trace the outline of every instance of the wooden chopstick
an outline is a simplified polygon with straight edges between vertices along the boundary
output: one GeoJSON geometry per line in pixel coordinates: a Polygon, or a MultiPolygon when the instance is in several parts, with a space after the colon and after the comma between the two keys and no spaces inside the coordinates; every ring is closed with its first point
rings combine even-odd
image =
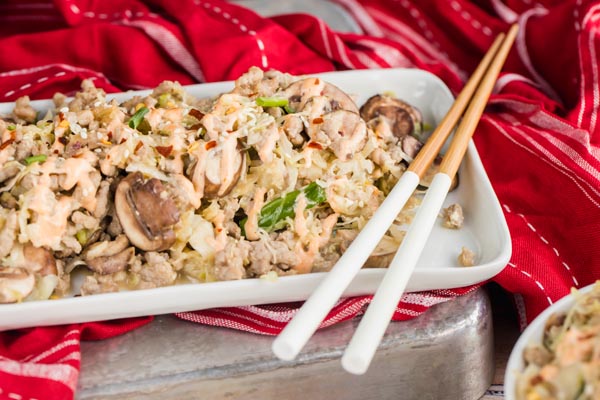
{"type": "Polygon", "coordinates": [[[406,171],[378,209],[334,266],[273,343],[272,349],[276,356],[284,360],[291,360],[295,357],[313,334],[360,269],[412,194],[418,184],[421,177],[433,160],[466,107],[474,92],[502,42],[504,35],[502,34],[492,45],[448,113],[441,123],[444,128],[438,128],[420,151],[426,153],[418,159],[421,167],[406,171]],[[432,157],[428,153],[436,151],[432,157]],[[428,143],[435,140],[435,144],[428,143]]]}
{"type": "Polygon", "coordinates": [[[440,171],[436,174],[428,191],[381,283],[342,357],[342,365],[349,373],[360,374],[366,372],[420,256],[448,192],[452,179],[456,173],[494,86],[495,82],[513,43],[518,29],[517,25],[512,26],[470,102],[440,167],[440,171]]]}
{"type": "Polygon", "coordinates": [[[500,33],[496,38],[463,88],[442,120],[428,139],[409,166],[408,171],[411,171],[422,177],[438,154],[458,121],[464,112],[490,65],[494,59],[498,50],[505,39],[505,33],[500,33]]]}

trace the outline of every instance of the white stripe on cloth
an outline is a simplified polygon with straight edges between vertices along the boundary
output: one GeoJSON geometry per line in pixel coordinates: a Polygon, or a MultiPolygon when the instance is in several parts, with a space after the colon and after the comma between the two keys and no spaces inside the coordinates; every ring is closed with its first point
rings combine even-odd
{"type": "Polygon", "coordinates": [[[68,338],[75,334],[80,334],[80,329],[74,329],[67,332],[63,337],[63,342],[60,343],[54,346],[42,353],[38,355],[34,354],[28,355],[20,361],[33,362],[37,362],[43,360],[41,359],[56,352],[56,348],[59,346],[63,346],[64,341],[68,338]]]}
{"type": "Polygon", "coordinates": [[[494,9],[498,15],[504,22],[512,24],[518,19],[518,14],[516,13],[500,0],[492,0],[492,5],[494,9]]]}
{"type": "Polygon", "coordinates": [[[319,28],[321,33],[322,41],[323,41],[327,57],[331,60],[332,58],[333,60],[333,55],[327,33],[327,30],[324,22],[320,19],[318,20],[319,28]]]}
{"type": "Polygon", "coordinates": [[[596,53],[595,40],[597,32],[596,26],[594,26],[590,29],[589,34],[588,45],[590,53],[591,65],[593,81],[592,86],[593,102],[590,119],[589,128],[590,132],[595,132],[597,120],[597,116],[598,108],[600,105],[599,80],[598,77],[599,73],[598,70],[598,66],[596,53]]]}
{"type": "Polygon", "coordinates": [[[534,67],[528,52],[526,40],[526,26],[530,17],[545,16],[548,12],[546,9],[538,8],[532,8],[523,13],[519,18],[519,29],[515,43],[517,51],[521,60],[533,78],[537,81],[544,92],[552,99],[562,104],[560,97],[558,95],[548,82],[544,79],[534,67]]]}
{"type": "MultiPolygon", "coordinates": [[[[550,117],[544,118],[544,115],[539,112],[535,114],[542,114],[538,119],[534,114],[528,118],[543,129],[527,128],[534,130],[536,134],[549,141],[555,148],[561,152],[576,165],[594,177],[600,182],[600,168],[591,164],[584,158],[580,156],[580,152],[564,141],[560,140],[559,135],[567,139],[574,139],[584,146],[597,161],[600,161],[600,149],[590,145],[589,141],[589,137],[584,131],[571,128],[569,129],[557,129],[558,123],[549,123],[550,117]]],[[[530,137],[523,131],[519,130],[518,126],[525,126],[514,120],[507,114],[500,114],[500,116],[513,124],[516,130],[524,136],[530,137]]],[[[594,189],[598,186],[582,178],[581,181],[588,184],[590,188],[600,195],[600,193],[594,189]]],[[[554,122],[559,122],[555,119],[554,122]]]]}
{"type": "Polygon", "coordinates": [[[339,36],[335,35],[335,42],[336,48],[340,56],[342,61],[345,66],[351,69],[355,69],[357,68],[351,61],[348,56],[346,47],[342,41],[339,36]]]}
{"type": "Polygon", "coordinates": [[[220,7],[213,5],[207,2],[203,2],[199,0],[194,0],[194,4],[198,5],[198,6],[202,5],[205,9],[209,10],[209,9],[227,21],[233,24],[241,31],[251,36],[255,41],[260,53],[261,59],[261,65],[263,69],[269,68],[269,62],[265,50],[264,42],[258,37],[256,31],[248,28],[246,25],[241,24],[238,18],[232,17],[232,15],[228,13],[223,11],[220,7]]]}
{"type": "MultiPolygon", "coordinates": [[[[560,163],[560,161],[556,164],[544,157],[539,157],[539,154],[533,151],[532,149],[518,141],[511,135],[498,123],[491,118],[485,115],[481,118],[495,126],[498,131],[510,141],[519,147],[537,157],[565,176],[575,184],[589,201],[598,208],[600,208],[600,203],[586,191],[578,181],[580,178],[570,170],[560,163]]],[[[529,141],[527,137],[525,137],[525,141],[529,141]]],[[[536,145],[535,142],[530,144],[536,145]]],[[[594,191],[596,189],[590,188],[594,191]]]]}
{"type": "Polygon", "coordinates": [[[79,352],[80,339],[71,339],[69,340],[64,340],[50,349],[34,357],[27,361],[33,363],[40,362],[44,362],[50,356],[58,352],[63,351],[70,348],[70,347],[74,347],[74,349],[70,349],[70,352],[79,352]]]}
{"type": "Polygon", "coordinates": [[[450,298],[435,296],[431,294],[424,295],[419,293],[407,293],[402,296],[401,301],[409,304],[419,305],[427,307],[431,307],[432,306],[449,300],[450,298]]]}
{"type": "Polygon", "coordinates": [[[334,2],[339,4],[345,8],[364,31],[366,35],[370,36],[379,37],[384,37],[384,34],[378,25],[371,17],[363,6],[355,0],[331,0],[334,2]]]}
{"type": "Polygon", "coordinates": [[[389,67],[389,65],[383,65],[364,52],[359,50],[354,50],[353,53],[362,64],[366,67],[370,69],[374,69],[383,68],[389,67]]]}
{"type": "Polygon", "coordinates": [[[194,57],[174,34],[163,25],[151,21],[139,20],[129,20],[126,19],[113,22],[118,25],[131,26],[140,29],[159,44],[171,57],[171,58],[199,82],[204,82],[205,80],[202,70],[194,57]]]}
{"type": "Polygon", "coordinates": [[[400,43],[410,51],[415,54],[415,57],[424,62],[438,61],[443,63],[447,66],[457,75],[463,80],[466,80],[467,74],[448,58],[448,56],[433,46],[419,34],[401,21],[390,17],[376,9],[367,8],[377,22],[386,26],[382,26],[385,36],[400,43]]]}
{"type": "Polygon", "coordinates": [[[523,270],[519,268],[514,264],[510,262],[509,261],[508,265],[522,274],[534,282],[541,290],[549,303],[549,305],[552,305],[553,303],[551,299],[548,295],[543,285],[528,272],[523,270]]]}
{"type": "Polygon", "coordinates": [[[532,80],[521,75],[516,73],[506,73],[497,79],[494,89],[494,93],[498,93],[502,91],[506,85],[516,81],[523,82],[532,86],[538,89],[541,89],[540,85],[536,82],[532,81],[532,80]]]}
{"type": "Polygon", "coordinates": [[[24,377],[46,379],[61,383],[68,387],[70,390],[74,391],[76,387],[79,371],[73,366],[66,364],[50,364],[28,363],[23,363],[11,360],[4,360],[0,360],[0,372],[6,373],[11,375],[24,377]]]}
{"type": "MultiPolygon", "coordinates": [[[[565,141],[559,139],[562,137],[565,139],[575,140],[586,148],[590,155],[600,162],[600,148],[590,145],[589,140],[589,136],[585,131],[562,125],[559,123],[560,121],[549,116],[544,115],[540,110],[534,114],[528,117],[530,121],[542,129],[528,128],[534,130],[536,134],[546,139],[576,165],[596,178],[600,182],[600,167],[589,163],[586,159],[580,156],[581,151],[575,149],[565,141]]],[[[501,117],[515,126],[525,126],[513,118],[510,114],[500,114],[501,117]]]]}
{"type": "Polygon", "coordinates": [[[366,39],[362,39],[356,42],[372,49],[377,56],[381,58],[391,67],[400,67],[404,68],[413,67],[414,65],[407,57],[394,47],[372,40],[366,39]]]}
{"type": "Polygon", "coordinates": [[[0,72],[0,77],[7,77],[18,76],[36,73],[42,71],[54,68],[65,70],[70,72],[79,73],[85,73],[92,74],[98,77],[104,79],[107,83],[111,83],[108,79],[103,73],[90,69],[82,67],[76,67],[68,64],[60,63],[53,63],[50,64],[15,70],[0,72]]]}
{"type": "MultiPolygon", "coordinates": [[[[511,99],[502,99],[489,102],[495,104],[502,104],[508,108],[521,114],[530,114],[526,117],[534,124],[544,130],[550,130],[565,137],[578,142],[586,148],[590,155],[600,162],[600,148],[590,145],[590,136],[588,132],[582,129],[575,128],[566,122],[547,112],[540,109],[538,105],[526,103],[511,99]]],[[[512,123],[516,121],[510,114],[499,114],[504,118],[512,123]]]]}

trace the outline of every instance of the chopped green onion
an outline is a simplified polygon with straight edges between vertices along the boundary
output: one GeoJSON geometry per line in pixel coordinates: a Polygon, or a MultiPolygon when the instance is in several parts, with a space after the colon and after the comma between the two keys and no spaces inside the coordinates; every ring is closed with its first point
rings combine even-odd
{"type": "MultiPolygon", "coordinates": [[[[258,219],[258,226],[268,232],[283,228],[286,224],[286,219],[295,217],[295,207],[297,198],[300,194],[304,194],[306,202],[306,209],[310,209],[323,203],[327,200],[325,189],[315,182],[313,182],[303,188],[288,193],[282,197],[276,198],[262,207],[258,219]]],[[[239,222],[242,229],[242,235],[245,235],[244,228],[248,218],[245,218],[239,222]]]]}
{"type": "Polygon", "coordinates": [[[88,240],[88,230],[86,229],[82,229],[76,232],[76,238],[77,240],[82,246],[86,244],[88,240]]]}
{"type": "Polygon", "coordinates": [[[14,131],[16,129],[16,125],[12,124],[11,124],[7,126],[7,129],[10,131],[14,131]]]}
{"type": "Polygon", "coordinates": [[[287,114],[290,114],[295,113],[295,110],[290,107],[289,105],[285,105],[284,107],[283,105],[283,108],[287,114]]]}
{"type": "Polygon", "coordinates": [[[256,100],[256,104],[262,107],[284,107],[288,105],[288,99],[286,98],[268,97],[257,97],[256,100]]]}
{"type": "Polygon", "coordinates": [[[137,129],[140,124],[143,120],[144,116],[150,111],[147,107],[141,107],[131,118],[128,123],[129,127],[134,128],[132,129],[137,129]]]}
{"type": "Polygon", "coordinates": [[[43,154],[38,154],[40,155],[31,156],[24,159],[26,160],[24,160],[27,165],[31,165],[32,163],[39,162],[43,162],[47,159],[47,155],[43,154]]]}

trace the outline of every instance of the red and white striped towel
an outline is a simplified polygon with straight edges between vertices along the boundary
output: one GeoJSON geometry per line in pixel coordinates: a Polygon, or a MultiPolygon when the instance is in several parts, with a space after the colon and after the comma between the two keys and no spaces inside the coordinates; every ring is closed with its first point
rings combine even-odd
{"type": "MultiPolygon", "coordinates": [[[[600,277],[600,160],[598,116],[600,105],[600,6],[591,0],[477,0],[337,0],[363,29],[363,34],[333,32],[317,17],[298,14],[264,18],[236,4],[213,0],[147,0],[102,1],[84,0],[10,0],[0,3],[0,101],[12,101],[23,95],[43,99],[58,91],[68,93],[79,89],[81,80],[89,77],[108,92],[153,87],[167,78],[186,84],[234,79],[253,65],[299,74],[342,69],[404,67],[420,68],[438,75],[456,94],[496,35],[517,20],[522,28],[475,136],[476,145],[506,215],[513,241],[513,256],[507,268],[493,280],[514,295],[523,327],[551,303],[568,293],[570,287],[587,285],[600,277]]],[[[124,333],[150,321],[151,317],[136,319],[0,332],[0,399],[66,399],[74,396],[79,369],[79,340],[98,340],[124,333]]],[[[182,319],[263,334],[277,334],[291,317],[299,304],[286,304],[209,310],[178,314],[182,319]]],[[[404,295],[394,318],[406,319],[419,315],[430,306],[468,292],[471,288],[404,295]]],[[[359,297],[341,301],[323,323],[324,327],[355,316],[371,298],[359,297]]]]}

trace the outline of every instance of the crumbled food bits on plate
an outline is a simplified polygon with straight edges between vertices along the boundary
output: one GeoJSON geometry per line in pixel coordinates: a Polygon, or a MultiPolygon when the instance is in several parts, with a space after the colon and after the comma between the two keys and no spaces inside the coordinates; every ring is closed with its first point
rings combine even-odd
{"type": "Polygon", "coordinates": [[[461,252],[458,257],[458,261],[461,266],[463,266],[467,267],[475,265],[475,260],[476,256],[474,252],[467,248],[463,246],[461,250],[461,252]]]}
{"type": "Polygon", "coordinates": [[[462,228],[464,221],[464,216],[462,208],[459,204],[453,204],[443,210],[443,226],[450,229],[458,229],[462,228]]]}

